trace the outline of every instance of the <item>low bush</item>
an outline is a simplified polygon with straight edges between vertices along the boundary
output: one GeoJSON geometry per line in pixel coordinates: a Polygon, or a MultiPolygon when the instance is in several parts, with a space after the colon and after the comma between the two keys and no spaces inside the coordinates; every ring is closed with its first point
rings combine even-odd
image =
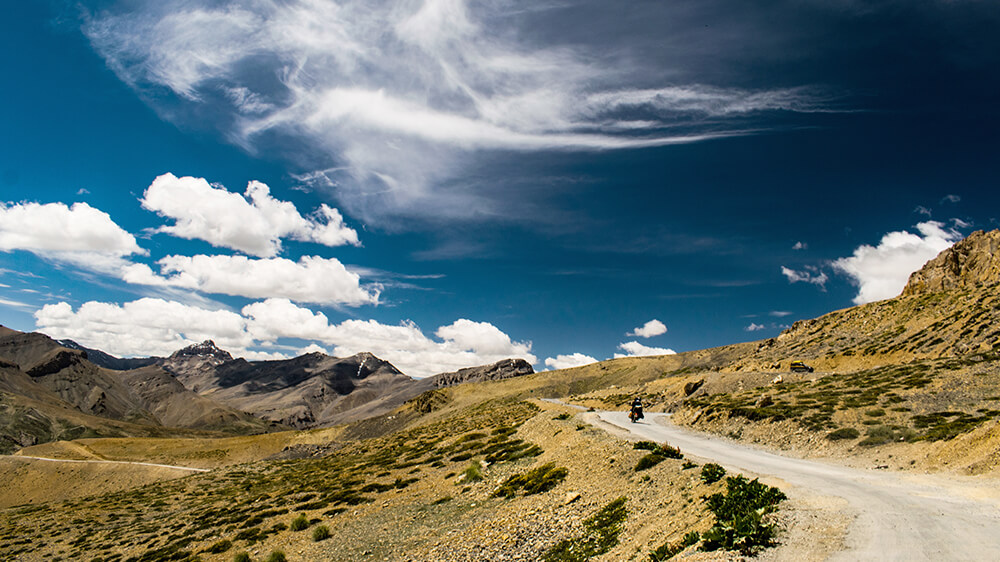
{"type": "Polygon", "coordinates": [[[494,497],[501,497],[512,498],[517,494],[518,490],[522,490],[525,496],[545,492],[552,489],[564,480],[568,474],[568,469],[564,467],[558,467],[553,463],[548,463],[522,474],[513,476],[507,479],[494,493],[494,497]]]}
{"type": "Polygon", "coordinates": [[[641,458],[636,465],[634,470],[638,472],[639,471],[646,470],[655,466],[664,461],[668,457],[655,453],[649,453],[641,458]]]}
{"type": "Polygon", "coordinates": [[[775,525],[764,523],[763,516],[776,510],[778,504],[787,498],[779,489],[762,484],[756,479],[749,481],[741,475],[726,478],[727,493],[716,493],[704,498],[708,509],[716,516],[716,524],[702,535],[702,550],[711,551],[721,549],[738,550],[745,555],[752,555],[756,550],[774,544],[775,525]]]}
{"type": "Polygon", "coordinates": [[[573,539],[563,539],[542,555],[543,562],[582,562],[610,551],[618,542],[618,538],[627,515],[626,504],[627,498],[623,496],[611,502],[595,514],[583,521],[583,535],[573,539]]]}
{"type": "Polygon", "coordinates": [[[844,427],[831,432],[826,435],[826,439],[833,441],[851,439],[859,437],[860,433],[858,429],[851,427],[844,427]]]}
{"type": "Polygon", "coordinates": [[[267,558],[266,557],[266,562],[286,562],[287,558],[283,550],[278,549],[271,552],[267,558]]]}
{"type": "Polygon", "coordinates": [[[563,412],[565,413],[561,413],[553,418],[555,420],[566,420],[570,418],[572,416],[568,413],[563,412]]]}
{"type": "Polygon", "coordinates": [[[477,461],[472,461],[462,473],[462,477],[459,479],[463,482],[478,482],[483,480],[482,465],[477,461]]]}
{"type": "Polygon", "coordinates": [[[304,530],[309,527],[309,521],[304,514],[300,514],[292,520],[289,529],[292,531],[300,531],[304,530]]]}
{"type": "Polygon", "coordinates": [[[708,463],[702,467],[701,474],[700,476],[702,481],[707,484],[712,484],[722,479],[726,474],[726,470],[720,465],[713,463],[708,463]]]}
{"type": "Polygon", "coordinates": [[[233,562],[251,562],[251,558],[248,552],[239,552],[233,557],[233,562]]]}
{"type": "Polygon", "coordinates": [[[317,542],[330,538],[331,534],[329,527],[325,525],[320,525],[313,529],[312,536],[312,541],[317,542]]]}

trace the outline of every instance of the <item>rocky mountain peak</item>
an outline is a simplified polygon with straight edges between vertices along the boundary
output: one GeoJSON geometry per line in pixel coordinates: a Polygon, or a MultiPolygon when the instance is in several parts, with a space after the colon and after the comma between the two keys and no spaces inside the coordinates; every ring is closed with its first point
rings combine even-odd
{"type": "Polygon", "coordinates": [[[231,354],[226,351],[219,349],[212,340],[206,340],[198,344],[194,344],[174,352],[169,358],[174,360],[191,357],[202,357],[211,358],[220,362],[226,362],[234,360],[231,354]]]}
{"type": "Polygon", "coordinates": [[[430,378],[437,388],[468,382],[475,382],[501,380],[535,373],[532,367],[525,359],[506,359],[490,365],[461,369],[457,372],[437,374],[430,378]]]}
{"type": "Polygon", "coordinates": [[[954,289],[974,287],[978,285],[992,285],[1000,282],[1000,230],[994,230],[989,232],[977,231],[942,252],[919,270],[912,273],[902,295],[917,295],[954,289]]]}

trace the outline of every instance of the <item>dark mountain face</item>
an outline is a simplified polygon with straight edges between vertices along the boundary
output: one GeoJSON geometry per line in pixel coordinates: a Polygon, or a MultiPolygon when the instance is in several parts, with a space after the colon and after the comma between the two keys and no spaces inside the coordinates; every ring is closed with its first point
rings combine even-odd
{"type": "Polygon", "coordinates": [[[72,340],[67,339],[65,340],[57,340],[60,345],[69,349],[83,351],[87,359],[98,366],[107,369],[122,371],[139,368],[156,363],[162,359],[157,357],[135,358],[120,358],[96,349],[88,348],[72,340]]]}

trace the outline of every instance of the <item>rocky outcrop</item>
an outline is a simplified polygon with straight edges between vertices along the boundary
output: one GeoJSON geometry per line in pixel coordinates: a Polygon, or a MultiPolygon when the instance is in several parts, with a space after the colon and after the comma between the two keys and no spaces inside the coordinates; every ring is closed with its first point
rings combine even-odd
{"type": "Polygon", "coordinates": [[[957,289],[972,288],[996,284],[1000,281],[1000,229],[988,232],[977,231],[942,252],[919,270],[913,273],[903,291],[904,296],[917,295],[957,289]]]}
{"type": "Polygon", "coordinates": [[[187,388],[197,393],[205,393],[220,387],[216,384],[217,375],[216,371],[219,366],[234,361],[241,361],[246,364],[244,360],[234,360],[230,353],[217,347],[212,340],[207,340],[201,343],[189,346],[175,352],[170,357],[157,361],[161,367],[172,374],[187,388]]]}
{"type": "Polygon", "coordinates": [[[439,388],[464,383],[502,380],[535,373],[532,367],[525,359],[506,359],[490,365],[461,369],[456,372],[438,374],[430,377],[435,387],[439,388]]]}

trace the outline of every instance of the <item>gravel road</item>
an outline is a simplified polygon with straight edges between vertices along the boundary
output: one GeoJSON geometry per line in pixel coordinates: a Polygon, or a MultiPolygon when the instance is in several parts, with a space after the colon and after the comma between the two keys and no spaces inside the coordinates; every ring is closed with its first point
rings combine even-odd
{"type": "Polygon", "coordinates": [[[671,424],[666,414],[648,414],[645,420],[632,425],[625,412],[600,412],[596,418],[642,439],[664,442],[679,447],[686,456],[703,459],[720,464],[729,471],[780,479],[779,487],[793,500],[807,498],[814,501],[817,496],[840,499],[828,503],[831,518],[847,516],[849,523],[837,551],[828,553],[828,559],[836,561],[935,561],[950,560],[975,561],[1000,560],[1000,497],[996,480],[942,475],[921,475],[884,471],[854,469],[819,461],[790,458],[706,434],[696,433],[671,424]]]}

